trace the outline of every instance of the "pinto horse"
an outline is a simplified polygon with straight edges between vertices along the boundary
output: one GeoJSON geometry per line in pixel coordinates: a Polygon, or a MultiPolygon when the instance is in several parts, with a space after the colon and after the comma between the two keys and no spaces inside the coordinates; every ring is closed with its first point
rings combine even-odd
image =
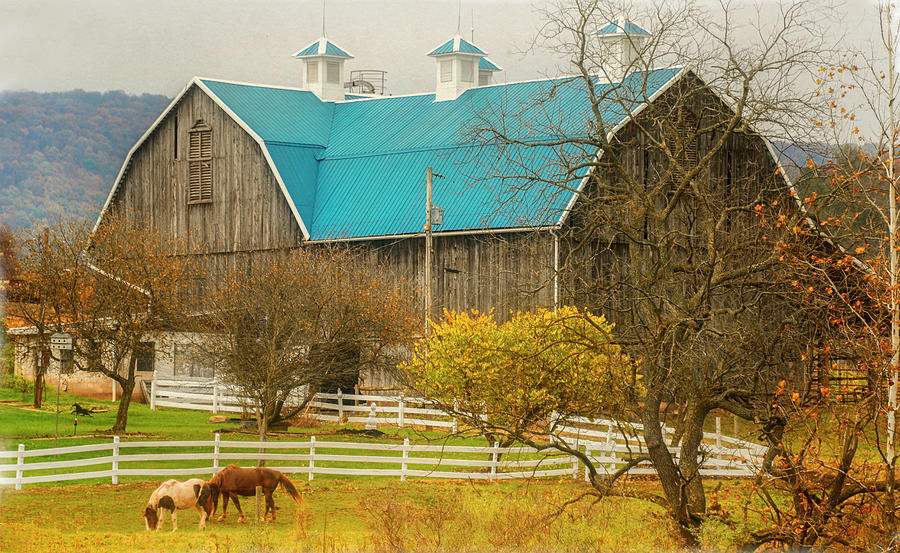
{"type": "Polygon", "coordinates": [[[244,514],[238,500],[238,495],[247,496],[253,496],[257,486],[261,486],[265,495],[266,506],[264,520],[266,520],[270,509],[272,514],[271,520],[275,521],[275,507],[273,497],[273,492],[280,484],[297,504],[301,505],[302,499],[300,494],[290,480],[282,473],[276,470],[264,467],[244,468],[230,464],[211,478],[208,483],[210,488],[212,501],[212,512],[210,516],[214,515],[218,505],[218,497],[221,493],[223,500],[223,511],[218,520],[222,521],[226,518],[228,499],[232,499],[239,513],[239,522],[244,522],[244,514]]]}
{"type": "Polygon", "coordinates": [[[177,530],[177,509],[187,509],[194,506],[200,514],[199,528],[203,530],[212,510],[213,504],[209,486],[203,479],[194,478],[183,482],[175,480],[168,480],[161,485],[151,494],[146,507],[142,512],[147,530],[159,530],[162,526],[166,510],[170,511],[173,527],[173,532],[177,530]]]}

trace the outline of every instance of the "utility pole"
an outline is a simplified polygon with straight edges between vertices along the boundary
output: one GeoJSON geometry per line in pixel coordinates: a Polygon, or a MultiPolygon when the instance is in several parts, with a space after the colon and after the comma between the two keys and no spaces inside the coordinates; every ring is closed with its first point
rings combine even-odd
{"type": "Polygon", "coordinates": [[[892,2],[888,1],[885,5],[887,22],[885,39],[887,51],[887,59],[889,79],[888,97],[889,125],[887,141],[887,174],[889,182],[889,209],[890,285],[891,339],[892,354],[888,386],[886,459],[888,466],[887,472],[889,519],[892,528],[895,522],[893,514],[895,483],[895,431],[896,425],[895,416],[897,405],[897,382],[900,375],[900,296],[897,289],[900,267],[898,267],[897,220],[897,187],[895,171],[895,160],[898,137],[897,119],[895,113],[896,80],[894,23],[892,11],[892,2]]]}
{"type": "Polygon", "coordinates": [[[432,272],[432,214],[433,182],[433,167],[427,167],[426,172],[426,218],[424,226],[425,240],[425,337],[430,336],[430,320],[432,305],[432,292],[431,288],[432,272]]]}

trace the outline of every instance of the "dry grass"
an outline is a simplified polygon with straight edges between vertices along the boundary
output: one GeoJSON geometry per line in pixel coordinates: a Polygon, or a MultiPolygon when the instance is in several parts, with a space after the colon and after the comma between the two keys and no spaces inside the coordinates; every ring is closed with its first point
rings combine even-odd
{"type": "MultiPolygon", "coordinates": [[[[224,523],[212,523],[205,532],[198,531],[195,511],[181,511],[178,532],[163,531],[147,533],[140,512],[155,483],[35,488],[5,493],[0,501],[0,550],[11,553],[88,551],[92,553],[173,551],[239,553],[255,551],[316,552],[369,551],[374,553],[398,551],[449,552],[503,551],[530,552],[568,551],[627,552],[677,548],[666,513],[641,501],[612,498],[593,506],[587,501],[578,502],[556,516],[559,506],[585,489],[581,484],[565,481],[539,481],[490,484],[457,482],[322,479],[300,487],[306,503],[300,510],[283,494],[275,495],[280,517],[274,524],[238,524],[233,511],[224,523]]],[[[251,520],[254,503],[250,498],[242,503],[251,520]]]]}

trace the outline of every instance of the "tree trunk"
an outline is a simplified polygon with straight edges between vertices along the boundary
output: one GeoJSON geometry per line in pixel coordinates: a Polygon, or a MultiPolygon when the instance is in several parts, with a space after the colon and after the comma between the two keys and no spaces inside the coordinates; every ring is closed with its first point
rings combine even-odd
{"type": "Polygon", "coordinates": [[[126,430],[128,412],[135,384],[134,379],[127,379],[124,383],[117,382],[122,385],[122,396],[119,402],[115,423],[111,431],[116,435],[124,434],[126,430]]]}
{"type": "MultiPolygon", "coordinates": [[[[268,414],[266,411],[265,406],[260,406],[258,409],[258,418],[257,416],[259,441],[264,443],[267,439],[268,419],[268,414]]],[[[259,458],[257,467],[261,467],[265,466],[265,459],[259,458]]],[[[260,446],[259,451],[260,455],[265,453],[265,448],[260,446]]]]}
{"type": "Polygon", "coordinates": [[[658,394],[649,393],[645,400],[641,416],[644,427],[643,433],[648,455],[657,473],[672,516],[678,524],[682,537],[687,545],[692,546],[697,544],[697,540],[693,530],[700,524],[700,518],[690,510],[682,479],[678,469],[664,441],[660,424],[659,412],[661,400],[658,394]]]}
{"type": "Polygon", "coordinates": [[[699,472],[698,456],[703,433],[703,425],[708,411],[705,407],[692,401],[687,407],[683,422],[683,430],[681,452],[679,463],[682,479],[684,479],[684,494],[688,513],[692,516],[702,516],[706,511],[705,496],[702,478],[699,472]]]}
{"type": "Polygon", "coordinates": [[[49,365],[50,358],[50,354],[49,350],[42,350],[35,375],[34,390],[34,396],[33,407],[36,409],[40,409],[42,405],[42,399],[44,388],[44,376],[49,365]]]}
{"type": "Polygon", "coordinates": [[[36,376],[34,384],[34,389],[33,408],[40,409],[42,405],[42,398],[44,387],[44,378],[42,373],[36,376]]]}

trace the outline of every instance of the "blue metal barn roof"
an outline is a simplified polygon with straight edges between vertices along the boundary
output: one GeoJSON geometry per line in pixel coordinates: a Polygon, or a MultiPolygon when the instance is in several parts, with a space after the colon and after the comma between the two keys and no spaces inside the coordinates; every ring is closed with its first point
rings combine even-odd
{"type": "MultiPolygon", "coordinates": [[[[502,112],[507,130],[526,142],[547,141],[550,127],[569,136],[586,136],[592,118],[583,85],[574,79],[551,79],[469,89],[454,101],[434,102],[434,94],[373,98],[340,102],[322,102],[309,91],[239,84],[203,79],[202,83],[226,109],[260,139],[311,240],[337,239],[418,234],[422,231],[425,168],[431,165],[442,178],[435,179],[434,202],[445,209],[441,232],[556,225],[584,175],[566,173],[567,162],[572,156],[593,157],[597,153],[571,144],[562,147],[538,146],[505,151],[496,146],[480,146],[466,135],[475,119],[498,121],[502,112]],[[569,187],[547,187],[536,184],[548,181],[568,183],[569,187]]],[[[681,69],[665,69],[630,75],[622,88],[607,84],[596,85],[601,94],[618,89],[617,96],[600,104],[606,126],[611,129],[679,75],[681,69]]]]}

